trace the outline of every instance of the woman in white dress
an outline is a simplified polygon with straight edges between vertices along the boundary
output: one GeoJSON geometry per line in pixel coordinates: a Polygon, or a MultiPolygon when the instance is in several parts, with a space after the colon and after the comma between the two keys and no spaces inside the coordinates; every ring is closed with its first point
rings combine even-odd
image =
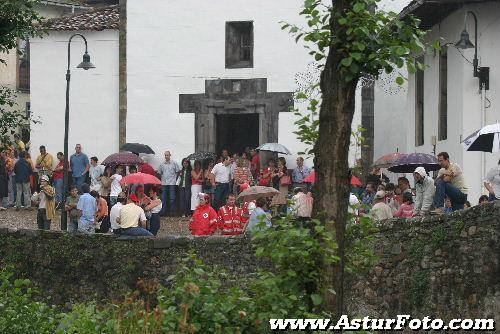
{"type": "Polygon", "coordinates": [[[198,207],[199,203],[199,199],[198,194],[202,192],[203,178],[203,171],[201,167],[201,161],[198,160],[194,162],[194,167],[191,173],[191,210],[193,211],[198,207]]]}

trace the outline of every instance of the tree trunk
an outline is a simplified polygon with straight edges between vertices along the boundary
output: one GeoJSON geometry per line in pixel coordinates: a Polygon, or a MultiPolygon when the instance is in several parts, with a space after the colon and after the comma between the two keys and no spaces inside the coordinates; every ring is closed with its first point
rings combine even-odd
{"type": "MultiPolygon", "coordinates": [[[[340,259],[337,263],[326,266],[326,288],[334,288],[335,294],[326,291],[324,298],[326,311],[333,312],[334,316],[339,317],[343,314],[344,249],[345,232],[350,188],[348,156],[349,152],[351,133],[351,125],[355,108],[355,93],[357,80],[346,82],[339,70],[339,64],[344,56],[338,53],[334,48],[330,48],[321,77],[320,84],[322,95],[322,101],[319,118],[319,136],[314,148],[315,159],[314,163],[316,174],[314,211],[316,216],[324,222],[327,229],[335,232],[336,241],[338,245],[337,254],[340,259]]],[[[341,29],[332,15],[330,22],[331,29],[341,29]]],[[[348,1],[333,1],[333,7],[344,7],[348,1]]],[[[342,12],[342,8],[336,9],[342,12]]]]}

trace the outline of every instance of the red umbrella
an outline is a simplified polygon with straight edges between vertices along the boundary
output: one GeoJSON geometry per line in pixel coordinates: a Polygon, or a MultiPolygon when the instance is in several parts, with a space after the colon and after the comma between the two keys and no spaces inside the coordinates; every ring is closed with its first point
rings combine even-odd
{"type": "Polygon", "coordinates": [[[139,165],[144,163],[142,159],[138,156],[135,154],[127,152],[120,152],[122,153],[118,153],[112,154],[105,159],[102,163],[102,165],[108,166],[119,165],[127,165],[125,166],[139,165]]]}
{"type": "Polygon", "coordinates": [[[127,184],[146,184],[161,185],[161,181],[156,177],[149,174],[143,173],[137,172],[139,173],[133,173],[123,177],[120,183],[124,185],[127,184]]]}
{"type": "MultiPolygon", "coordinates": [[[[303,181],[303,182],[308,183],[314,183],[316,178],[316,176],[315,171],[312,171],[303,181]]],[[[351,185],[356,186],[362,186],[362,183],[360,179],[353,175],[351,178],[351,185]]]]}

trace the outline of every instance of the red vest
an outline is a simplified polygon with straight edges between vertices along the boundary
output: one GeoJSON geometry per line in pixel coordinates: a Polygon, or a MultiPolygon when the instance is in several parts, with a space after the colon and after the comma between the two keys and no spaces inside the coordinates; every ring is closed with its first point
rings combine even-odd
{"type": "Polygon", "coordinates": [[[244,225],[241,221],[242,215],[242,211],[238,206],[230,207],[226,205],[219,209],[218,216],[218,226],[220,231],[222,235],[237,235],[243,233],[243,229],[244,225]]]}
{"type": "Polygon", "coordinates": [[[189,227],[191,231],[192,235],[211,235],[217,228],[217,212],[209,205],[207,204],[202,206],[201,205],[197,207],[193,214],[189,227]]]}

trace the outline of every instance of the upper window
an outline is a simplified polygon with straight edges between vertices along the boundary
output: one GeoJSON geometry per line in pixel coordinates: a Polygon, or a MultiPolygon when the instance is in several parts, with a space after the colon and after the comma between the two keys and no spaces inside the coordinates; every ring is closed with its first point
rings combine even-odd
{"type": "Polygon", "coordinates": [[[440,92],[439,99],[439,108],[438,131],[438,140],[447,140],[447,77],[447,49],[444,45],[440,50],[439,69],[439,88],[440,92]]]}
{"type": "MultiPolygon", "coordinates": [[[[417,69],[415,76],[415,146],[420,146],[424,145],[424,70],[417,69]]],[[[424,65],[424,60],[425,62],[423,55],[416,60],[424,65]]]]}
{"type": "Polygon", "coordinates": [[[18,66],[17,87],[20,90],[29,91],[30,87],[30,48],[28,40],[20,40],[18,46],[19,55],[18,56],[18,66]]]}
{"type": "Polygon", "coordinates": [[[239,22],[226,22],[226,38],[225,59],[226,57],[225,66],[227,68],[249,68],[253,67],[253,21],[241,21],[239,22]]]}

